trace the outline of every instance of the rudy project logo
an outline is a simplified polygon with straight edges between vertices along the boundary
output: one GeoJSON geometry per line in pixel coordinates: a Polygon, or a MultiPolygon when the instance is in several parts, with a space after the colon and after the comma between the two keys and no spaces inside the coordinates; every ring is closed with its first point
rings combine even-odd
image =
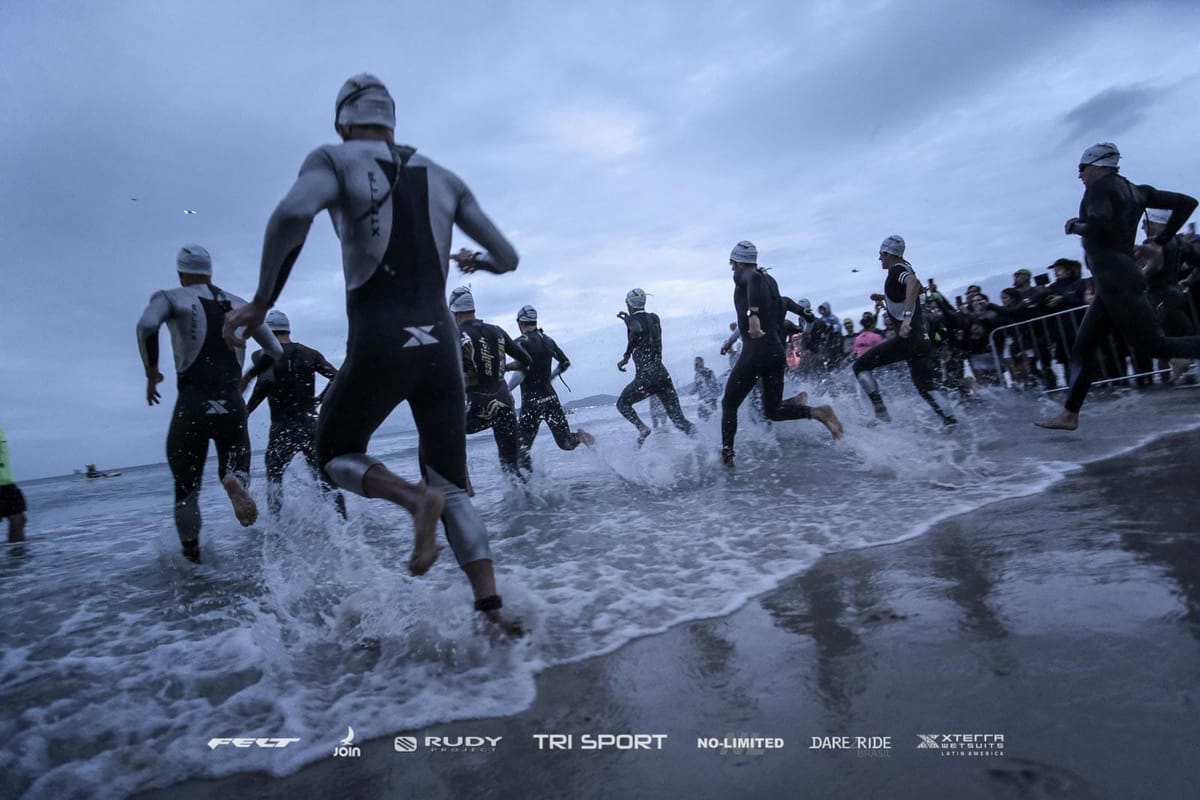
{"type": "MultiPolygon", "coordinates": [[[[495,752],[503,737],[479,736],[426,736],[423,740],[424,747],[431,752],[465,753],[486,752],[495,752]]],[[[409,736],[402,736],[394,738],[394,748],[396,752],[407,753],[416,752],[418,748],[418,738],[409,736]]]]}
{"type": "Polygon", "coordinates": [[[938,750],[940,756],[1004,756],[1005,736],[1001,734],[918,734],[919,742],[916,749],[938,750]]]}
{"type": "Polygon", "coordinates": [[[300,738],[255,738],[239,737],[237,738],[211,738],[208,743],[210,750],[226,745],[231,745],[237,748],[248,748],[253,747],[267,749],[283,748],[293,743],[299,742],[300,738]]]}
{"type": "Polygon", "coordinates": [[[355,735],[352,727],[348,726],[347,735],[339,741],[339,746],[335,748],[332,754],[335,757],[361,757],[361,748],[352,745],[355,735]]]}

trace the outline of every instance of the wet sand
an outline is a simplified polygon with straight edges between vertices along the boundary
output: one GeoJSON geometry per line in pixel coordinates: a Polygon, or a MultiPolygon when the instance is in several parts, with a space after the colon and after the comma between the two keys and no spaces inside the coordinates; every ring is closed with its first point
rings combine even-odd
{"type": "Polygon", "coordinates": [[[1200,586],[1200,432],[1191,432],[1085,468],[1041,495],[1003,502],[943,523],[917,540],[830,556],[729,617],[685,624],[603,656],[542,672],[534,706],[515,717],[454,723],[406,733],[418,739],[417,752],[396,752],[392,738],[367,742],[359,759],[327,759],[284,778],[245,773],[214,781],[192,781],[140,796],[148,798],[676,798],[1188,798],[1200,796],[1200,586]],[[960,751],[920,748],[923,735],[1002,734],[1004,755],[955,755],[960,751]],[[587,734],[665,734],[661,750],[580,750],[587,734]],[[784,747],[753,752],[698,749],[698,739],[728,735],[781,738],[784,747]],[[494,752],[430,752],[426,737],[503,737],[494,752]],[[891,737],[888,750],[814,750],[813,737],[891,737]],[[534,734],[573,734],[572,751],[539,749],[534,734]]]}

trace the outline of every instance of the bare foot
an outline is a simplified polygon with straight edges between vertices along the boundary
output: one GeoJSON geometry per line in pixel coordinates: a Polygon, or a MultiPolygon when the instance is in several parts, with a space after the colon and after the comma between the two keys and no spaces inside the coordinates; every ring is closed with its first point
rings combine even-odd
{"type": "Polygon", "coordinates": [[[1036,421],[1034,424],[1040,427],[1048,429],[1073,431],[1077,429],[1078,423],[1078,414],[1069,411],[1065,411],[1060,415],[1050,420],[1036,421]]]}
{"type": "Polygon", "coordinates": [[[585,445],[589,447],[593,446],[595,443],[595,437],[581,428],[579,428],[574,433],[577,438],[585,445]]]}
{"type": "Polygon", "coordinates": [[[1173,385],[1180,383],[1181,379],[1188,370],[1191,364],[1190,360],[1184,359],[1171,359],[1170,362],[1171,375],[1167,382],[1173,385]]]}
{"type": "Polygon", "coordinates": [[[515,618],[509,619],[505,619],[498,609],[484,613],[487,620],[494,625],[505,635],[512,639],[522,638],[526,632],[520,620],[515,618]]]}
{"type": "Polygon", "coordinates": [[[437,489],[425,488],[412,511],[414,527],[414,547],[409,562],[410,573],[415,576],[424,575],[436,560],[441,549],[437,542],[437,528],[445,503],[445,495],[437,489]]]}
{"type": "Polygon", "coordinates": [[[844,429],[842,424],[834,412],[831,406],[827,405],[811,408],[811,417],[822,423],[828,430],[835,441],[843,437],[844,429]]]}
{"type": "Polygon", "coordinates": [[[723,448],[721,457],[723,466],[730,470],[735,467],[735,455],[732,448],[723,448]]]}
{"type": "Polygon", "coordinates": [[[222,484],[228,495],[236,517],[243,527],[248,527],[254,524],[258,516],[257,507],[253,499],[235,476],[230,474],[222,478],[222,484]]]}
{"type": "Polygon", "coordinates": [[[644,428],[639,429],[639,434],[637,442],[638,447],[641,447],[644,443],[646,439],[650,436],[652,432],[650,428],[642,427],[644,428]]]}

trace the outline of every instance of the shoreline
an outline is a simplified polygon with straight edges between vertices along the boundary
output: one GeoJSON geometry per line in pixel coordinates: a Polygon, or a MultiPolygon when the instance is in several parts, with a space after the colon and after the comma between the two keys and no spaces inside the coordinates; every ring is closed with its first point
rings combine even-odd
{"type": "Polygon", "coordinates": [[[810,796],[991,797],[1144,797],[1147,775],[1157,781],[1153,796],[1186,796],[1194,781],[1188,754],[1200,727],[1185,711],[1200,700],[1200,543],[1185,500],[1199,470],[1200,429],[1167,435],[1071,471],[1037,494],[1011,498],[936,522],[923,532],[896,542],[822,556],[812,567],[725,616],[690,622],[630,642],[607,654],[547,668],[537,676],[537,696],[530,708],[510,717],[449,723],[406,733],[416,738],[417,752],[396,752],[393,736],[365,742],[359,758],[325,758],[281,779],[257,772],[183,782],[136,797],[285,797],[315,791],[365,797],[652,797],[689,790],[697,797],[759,797],[810,796]],[[917,747],[929,733],[1003,735],[1003,756],[956,756],[917,747]],[[700,740],[729,737],[782,739],[782,747],[738,752],[700,749],[700,740]],[[502,736],[494,752],[429,749],[426,736],[461,745],[502,736]],[[861,737],[889,737],[888,747],[836,749],[861,737]],[[601,734],[668,738],[584,740],[601,734]]]}

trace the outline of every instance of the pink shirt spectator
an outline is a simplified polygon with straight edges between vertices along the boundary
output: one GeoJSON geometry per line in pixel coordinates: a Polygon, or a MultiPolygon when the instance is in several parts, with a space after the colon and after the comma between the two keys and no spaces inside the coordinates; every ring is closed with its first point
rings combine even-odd
{"type": "Polygon", "coordinates": [[[854,341],[853,348],[853,355],[855,359],[859,358],[864,353],[871,348],[883,341],[884,337],[872,330],[864,330],[858,334],[854,341]]]}

